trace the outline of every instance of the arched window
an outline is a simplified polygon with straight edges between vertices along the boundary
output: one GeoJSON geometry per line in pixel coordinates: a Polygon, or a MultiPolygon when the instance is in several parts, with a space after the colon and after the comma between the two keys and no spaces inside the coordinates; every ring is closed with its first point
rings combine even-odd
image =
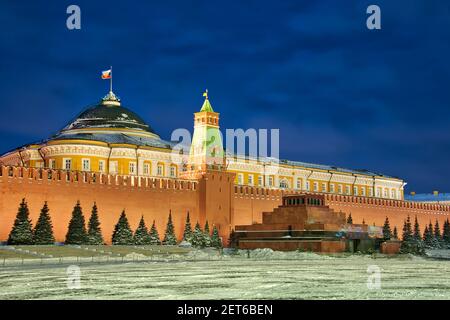
{"type": "Polygon", "coordinates": [[[280,188],[289,188],[289,184],[288,184],[287,180],[284,179],[280,181],[280,188]]]}

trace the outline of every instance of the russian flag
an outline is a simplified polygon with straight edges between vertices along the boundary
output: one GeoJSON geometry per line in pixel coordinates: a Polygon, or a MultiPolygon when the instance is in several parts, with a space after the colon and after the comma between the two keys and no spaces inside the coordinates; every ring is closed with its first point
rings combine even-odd
{"type": "Polygon", "coordinates": [[[112,71],[110,68],[109,70],[103,71],[102,72],[101,78],[104,79],[111,79],[112,75],[111,76],[112,71]]]}

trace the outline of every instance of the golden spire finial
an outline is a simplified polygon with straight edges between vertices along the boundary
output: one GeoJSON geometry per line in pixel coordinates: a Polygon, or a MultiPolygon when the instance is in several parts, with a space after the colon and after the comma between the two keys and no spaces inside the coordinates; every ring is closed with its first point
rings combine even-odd
{"type": "Polygon", "coordinates": [[[203,94],[203,95],[207,101],[208,99],[208,90],[207,88],[203,94]]]}

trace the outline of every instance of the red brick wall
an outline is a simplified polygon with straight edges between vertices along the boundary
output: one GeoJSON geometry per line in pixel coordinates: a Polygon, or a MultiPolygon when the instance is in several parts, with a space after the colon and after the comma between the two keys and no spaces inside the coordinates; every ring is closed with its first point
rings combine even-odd
{"type": "Polygon", "coordinates": [[[34,225],[45,200],[48,203],[57,241],[64,241],[74,204],[79,200],[87,223],[93,203],[97,203],[101,225],[105,241],[110,244],[112,232],[122,210],[125,209],[131,228],[135,230],[142,214],[149,228],[155,218],[160,237],[163,238],[169,212],[171,210],[177,236],[181,239],[187,212],[189,209],[191,221],[195,223],[198,219],[198,190],[196,182],[191,182],[141,178],[140,186],[136,178],[133,186],[130,180],[107,175],[98,176],[94,183],[92,174],[80,174],[77,183],[74,175],[70,173],[70,181],[66,182],[66,177],[64,171],[59,178],[54,170],[50,181],[45,170],[40,178],[38,169],[14,168],[10,174],[8,167],[3,167],[0,179],[0,241],[6,240],[13,224],[21,198],[26,198],[30,211],[30,216],[34,225]]]}

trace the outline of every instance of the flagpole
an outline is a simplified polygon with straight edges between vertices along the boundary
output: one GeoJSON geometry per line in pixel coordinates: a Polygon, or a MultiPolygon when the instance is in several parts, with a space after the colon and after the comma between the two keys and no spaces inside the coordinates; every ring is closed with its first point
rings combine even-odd
{"type": "Polygon", "coordinates": [[[110,92],[112,92],[112,75],[113,77],[112,71],[112,67],[111,65],[111,70],[110,85],[110,92]]]}

